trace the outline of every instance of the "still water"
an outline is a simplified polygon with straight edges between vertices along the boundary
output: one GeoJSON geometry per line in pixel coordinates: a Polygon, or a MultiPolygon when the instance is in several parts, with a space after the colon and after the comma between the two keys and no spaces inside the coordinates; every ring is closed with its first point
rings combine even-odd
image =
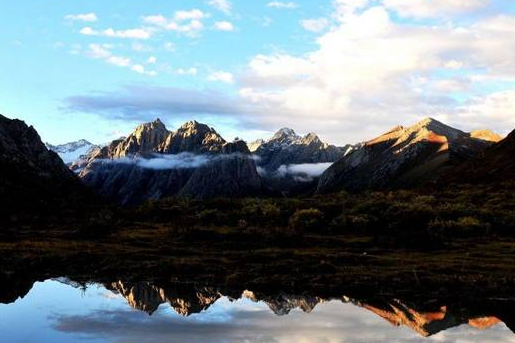
{"type": "Polygon", "coordinates": [[[9,304],[0,304],[0,342],[11,343],[69,343],[74,342],[109,343],[233,343],[270,342],[279,343],[388,342],[447,342],[451,343],[486,342],[515,342],[515,334],[497,317],[469,317],[465,312],[452,316],[444,306],[435,312],[419,312],[397,301],[379,307],[344,297],[340,299],[324,300],[314,297],[291,297],[284,295],[273,298],[260,297],[247,290],[239,299],[230,298],[208,290],[194,292],[182,299],[176,292],[168,292],[148,284],[135,284],[129,285],[118,282],[110,284],[90,284],[85,288],[64,278],[35,283],[29,293],[9,304]]]}

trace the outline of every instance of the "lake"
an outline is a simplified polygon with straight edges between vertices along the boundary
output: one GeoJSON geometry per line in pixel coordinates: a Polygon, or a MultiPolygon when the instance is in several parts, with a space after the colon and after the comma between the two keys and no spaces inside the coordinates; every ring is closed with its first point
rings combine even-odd
{"type": "Polygon", "coordinates": [[[291,295],[284,293],[255,293],[248,291],[226,295],[218,289],[185,284],[170,284],[163,288],[146,282],[135,282],[78,283],[65,278],[60,278],[34,283],[30,290],[13,291],[10,303],[0,304],[0,341],[8,343],[35,343],[48,342],[63,343],[80,342],[103,343],[160,343],[167,342],[188,343],[299,342],[303,343],[362,342],[461,342],[515,342],[515,336],[508,326],[512,311],[493,306],[490,312],[483,310],[469,310],[456,304],[450,307],[437,303],[421,305],[420,309],[397,299],[356,300],[345,296],[325,298],[305,294],[291,295]]]}

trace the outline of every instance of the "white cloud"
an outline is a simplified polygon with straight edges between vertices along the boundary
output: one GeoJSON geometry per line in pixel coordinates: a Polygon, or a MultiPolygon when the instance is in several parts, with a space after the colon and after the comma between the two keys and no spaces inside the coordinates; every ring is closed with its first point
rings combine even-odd
{"type": "Polygon", "coordinates": [[[175,46],[176,45],[171,42],[166,42],[164,45],[165,50],[169,51],[170,52],[174,52],[176,48],[175,46]]]}
{"type": "Polygon", "coordinates": [[[282,9],[294,9],[298,7],[298,4],[294,2],[286,2],[276,1],[272,1],[267,4],[267,7],[282,9]]]}
{"type": "Polygon", "coordinates": [[[81,34],[91,36],[101,36],[113,38],[143,39],[144,40],[148,39],[153,35],[153,31],[147,28],[142,28],[123,30],[115,30],[111,28],[106,29],[102,31],[95,30],[90,27],[84,27],[80,32],[81,34]]]}
{"type": "Polygon", "coordinates": [[[154,56],[150,56],[147,61],[147,63],[151,64],[155,64],[157,62],[157,58],[154,56]]]}
{"type": "Polygon", "coordinates": [[[98,19],[97,15],[94,13],[89,13],[85,14],[74,14],[76,15],[70,14],[65,16],[65,19],[71,21],[93,22],[96,22],[98,19]]]}
{"type": "Polygon", "coordinates": [[[475,97],[473,98],[459,109],[459,119],[477,127],[483,126],[485,123],[485,118],[487,118],[491,121],[488,123],[490,128],[506,133],[506,129],[511,130],[515,128],[515,89],[511,89],[490,94],[483,97],[475,97]]]}
{"type": "Polygon", "coordinates": [[[148,52],[153,50],[150,46],[142,44],[138,42],[136,42],[132,43],[132,47],[131,45],[133,51],[142,52],[148,52]]]}
{"type": "Polygon", "coordinates": [[[283,165],[279,167],[278,172],[284,175],[301,175],[303,174],[309,177],[317,177],[323,174],[333,163],[317,163],[315,164],[301,164],[283,165]]]}
{"type": "Polygon", "coordinates": [[[465,65],[461,62],[456,60],[451,60],[446,63],[445,62],[445,67],[451,69],[459,69],[463,67],[465,65]]]}
{"type": "Polygon", "coordinates": [[[141,65],[137,64],[133,64],[130,58],[122,56],[115,55],[111,50],[113,46],[106,44],[90,44],[87,51],[85,52],[87,56],[93,59],[97,59],[102,60],[111,65],[124,68],[129,68],[133,71],[137,73],[152,76],[156,75],[156,71],[148,71],[141,65]]]}
{"type": "Polygon", "coordinates": [[[455,14],[473,11],[481,8],[487,5],[490,1],[486,0],[384,0],[385,7],[395,11],[404,17],[411,17],[422,18],[437,17],[448,14],[455,14]]]}
{"type": "Polygon", "coordinates": [[[104,47],[99,44],[89,44],[89,49],[87,53],[89,57],[96,59],[105,59],[113,55],[112,54],[106,47],[104,47]]]}
{"type": "MultiPolygon", "coordinates": [[[[337,26],[318,38],[318,48],[304,55],[297,56],[284,53],[260,54],[251,59],[246,70],[238,76],[241,97],[260,109],[255,119],[264,127],[273,128],[288,122],[295,122],[300,130],[322,132],[326,139],[336,142],[355,142],[372,137],[397,124],[409,124],[427,116],[438,117],[465,129],[474,128],[459,120],[461,113],[475,113],[477,125],[484,127],[492,126],[492,118],[498,118],[497,126],[513,127],[513,120],[507,117],[509,112],[515,118],[510,96],[504,94],[462,105],[452,96],[453,92],[468,91],[473,77],[474,88],[481,89],[482,80],[491,84],[497,80],[515,80],[515,47],[510,41],[515,35],[515,17],[503,16],[478,20],[468,26],[405,24],[393,21],[385,8],[378,6],[366,9],[354,1],[353,12],[342,17],[337,26]],[[438,75],[441,70],[460,74],[445,78],[438,75]],[[505,114],[498,117],[493,111],[505,114]]],[[[351,1],[339,1],[338,5],[342,6],[351,1]]]]}
{"type": "Polygon", "coordinates": [[[260,176],[267,177],[282,178],[287,177],[291,177],[299,182],[310,182],[324,173],[333,163],[307,163],[305,164],[297,164],[281,165],[277,170],[269,172],[263,168],[258,166],[257,170],[260,176]]]}
{"type": "Polygon", "coordinates": [[[230,31],[234,31],[234,27],[233,24],[227,21],[219,21],[221,22],[217,22],[214,24],[214,28],[219,31],[224,31],[228,32],[230,31]]]}
{"type": "Polygon", "coordinates": [[[196,9],[192,9],[194,10],[184,11],[179,11],[175,12],[174,18],[179,21],[190,20],[197,20],[205,18],[207,16],[203,11],[196,9]]]}
{"type": "Polygon", "coordinates": [[[273,23],[273,19],[269,17],[264,17],[262,20],[262,26],[266,27],[270,27],[273,23]]]}
{"type": "Polygon", "coordinates": [[[73,55],[77,55],[81,53],[82,49],[82,45],[78,44],[74,44],[71,46],[71,50],[70,48],[69,53],[73,55]]]}
{"type": "Polygon", "coordinates": [[[107,62],[116,66],[123,67],[128,67],[131,65],[131,61],[129,58],[117,56],[111,56],[106,59],[107,62]]]}
{"type": "Polygon", "coordinates": [[[211,73],[208,78],[208,80],[214,82],[233,83],[234,81],[234,77],[231,73],[223,71],[218,71],[211,73]]]}
{"type": "Polygon", "coordinates": [[[156,154],[151,158],[143,158],[139,157],[135,158],[123,158],[112,160],[101,160],[96,163],[105,163],[126,164],[138,166],[138,167],[147,169],[158,170],[185,169],[198,168],[208,163],[222,157],[215,157],[207,155],[197,155],[189,153],[180,153],[182,154],[170,155],[162,155],[156,154]]]}
{"type": "Polygon", "coordinates": [[[191,67],[193,68],[184,69],[182,68],[176,70],[177,74],[182,75],[197,75],[198,71],[197,68],[191,67]]]}
{"type": "Polygon", "coordinates": [[[227,0],[212,0],[208,2],[209,5],[226,14],[229,15],[231,14],[232,6],[231,2],[227,0]]]}
{"type": "Polygon", "coordinates": [[[334,0],[333,5],[335,8],[335,17],[340,20],[343,20],[357,11],[366,8],[372,0],[334,0]]]}
{"type": "Polygon", "coordinates": [[[192,36],[196,36],[203,30],[204,26],[201,20],[209,16],[207,14],[197,9],[186,11],[177,11],[172,18],[167,18],[162,15],[153,15],[144,17],[143,20],[146,24],[155,26],[168,31],[172,31],[192,36]]]}
{"type": "Polygon", "coordinates": [[[312,32],[321,32],[325,30],[329,25],[330,24],[328,19],[324,18],[317,18],[315,19],[310,19],[302,20],[301,23],[302,27],[306,30],[312,32]]]}
{"type": "Polygon", "coordinates": [[[144,74],[145,72],[145,67],[141,65],[134,65],[131,67],[131,71],[132,70],[140,74],[144,74]]]}

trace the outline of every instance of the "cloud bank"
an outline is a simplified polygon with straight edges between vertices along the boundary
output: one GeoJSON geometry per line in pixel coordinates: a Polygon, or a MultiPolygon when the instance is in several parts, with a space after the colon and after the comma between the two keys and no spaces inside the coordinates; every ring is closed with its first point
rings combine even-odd
{"type": "Polygon", "coordinates": [[[203,154],[195,154],[187,152],[177,154],[154,154],[150,157],[127,157],[115,159],[100,159],[94,162],[96,163],[133,165],[140,168],[148,169],[158,171],[164,170],[187,169],[194,169],[199,168],[213,162],[222,161],[220,160],[235,158],[243,155],[238,153],[232,154],[213,155],[203,154]]]}
{"type": "Polygon", "coordinates": [[[145,158],[141,157],[131,158],[124,158],[113,160],[103,160],[103,162],[111,163],[135,165],[141,168],[155,170],[191,169],[198,168],[208,163],[213,159],[206,155],[196,155],[189,153],[180,153],[182,154],[170,155],[161,155],[155,154],[153,158],[145,158]]]}

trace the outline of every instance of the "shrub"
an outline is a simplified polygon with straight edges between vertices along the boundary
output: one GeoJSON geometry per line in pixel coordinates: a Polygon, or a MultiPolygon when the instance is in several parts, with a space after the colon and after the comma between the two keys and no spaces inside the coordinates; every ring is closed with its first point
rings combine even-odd
{"type": "Polygon", "coordinates": [[[482,222],[476,218],[472,217],[462,217],[457,220],[438,220],[431,221],[428,225],[428,232],[435,235],[450,237],[465,237],[483,235],[488,233],[490,229],[490,224],[486,224],[482,222]]]}
{"type": "Polygon", "coordinates": [[[274,222],[280,219],[281,215],[281,211],[274,202],[264,202],[261,206],[261,214],[264,216],[267,221],[272,221],[274,222]]]}
{"type": "Polygon", "coordinates": [[[226,225],[231,224],[233,220],[231,220],[226,212],[214,209],[206,209],[198,213],[196,217],[202,225],[212,225],[210,224],[219,225],[226,225]]]}
{"type": "Polygon", "coordinates": [[[323,215],[321,211],[317,209],[310,208],[296,211],[291,217],[289,223],[289,228],[295,232],[299,234],[309,231],[313,231],[319,229],[323,224],[323,215]]]}

